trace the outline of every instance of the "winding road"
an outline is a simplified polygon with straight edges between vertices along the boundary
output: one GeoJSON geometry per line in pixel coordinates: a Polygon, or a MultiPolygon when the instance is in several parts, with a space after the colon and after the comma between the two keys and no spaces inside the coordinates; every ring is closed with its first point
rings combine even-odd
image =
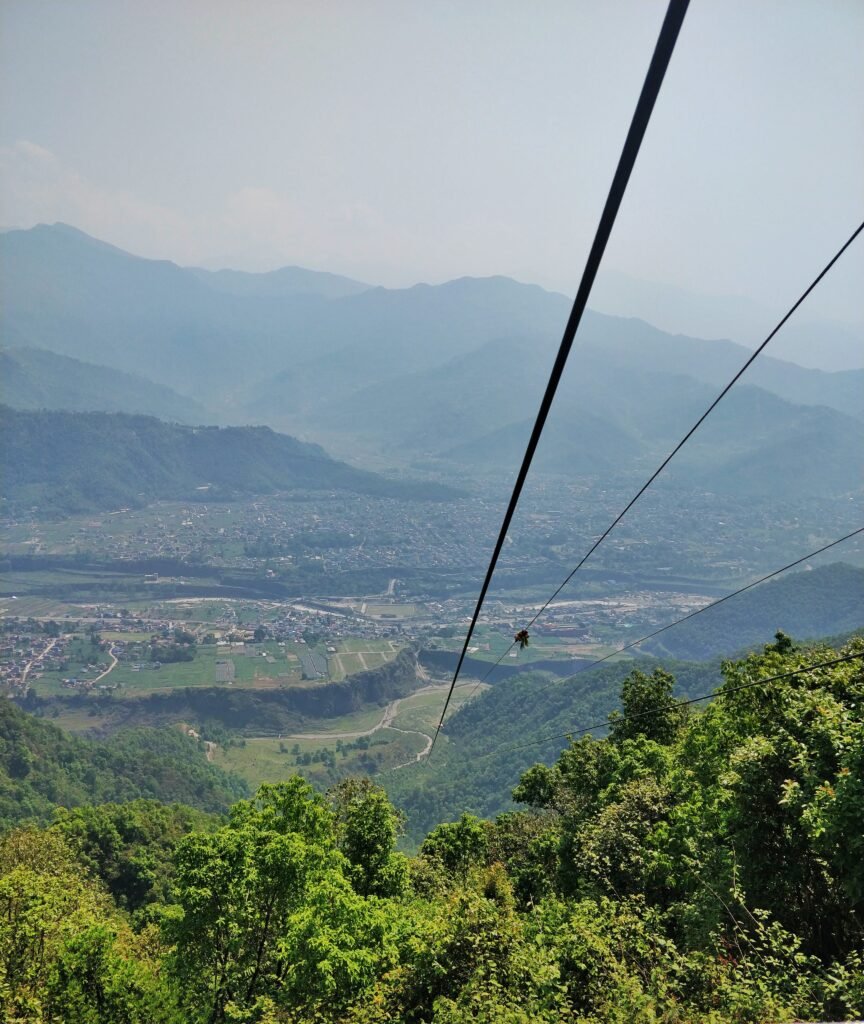
{"type": "Polygon", "coordinates": [[[322,740],[353,739],[370,736],[381,730],[386,729],[404,734],[421,736],[425,742],[424,748],[410,759],[388,769],[392,771],[419,762],[428,754],[433,742],[432,736],[417,729],[404,729],[393,725],[401,702],[418,694],[447,690],[447,684],[439,685],[432,684],[417,689],[407,698],[399,698],[389,703],[385,709],[379,722],[367,730],[336,733],[307,733],[286,735],[285,739],[296,740],[322,740]]]}
{"type": "Polygon", "coordinates": [[[388,704],[383,713],[381,720],[375,725],[369,729],[361,731],[342,732],[289,734],[284,739],[305,740],[319,740],[352,739],[369,736],[385,728],[392,728],[391,723],[397,712],[401,699],[397,699],[388,704]]]}
{"type": "MultiPolygon", "coordinates": [[[[407,760],[385,770],[394,771],[418,762],[427,756],[432,746],[433,736],[418,729],[403,729],[393,724],[403,700],[409,700],[419,694],[426,693],[443,692],[447,690],[450,684],[444,684],[431,684],[418,688],[406,697],[391,701],[384,710],[381,719],[369,729],[341,732],[287,734],[278,738],[282,740],[311,740],[324,741],[349,740],[371,736],[380,731],[386,729],[408,735],[417,735],[424,739],[424,748],[407,760]]],[[[208,760],[212,760],[214,744],[208,742],[206,754],[208,760]]],[[[429,679],[425,670],[420,670],[417,675],[422,679],[429,679]]],[[[190,735],[197,736],[193,730],[189,730],[190,735]]]]}

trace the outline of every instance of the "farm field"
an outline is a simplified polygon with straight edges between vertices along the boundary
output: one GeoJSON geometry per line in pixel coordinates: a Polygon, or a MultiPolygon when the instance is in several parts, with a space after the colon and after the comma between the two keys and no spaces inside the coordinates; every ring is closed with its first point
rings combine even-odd
{"type": "Polygon", "coordinates": [[[397,603],[380,603],[364,602],[360,609],[362,614],[375,618],[385,618],[400,619],[411,618],[416,614],[417,610],[415,604],[397,603]]]}
{"type": "MultiPolygon", "coordinates": [[[[25,594],[12,596],[0,596],[0,616],[9,615],[24,617],[30,616],[43,618],[50,617],[60,619],[69,614],[74,613],[74,606],[54,599],[32,595],[25,594]]],[[[8,584],[10,590],[14,588],[14,584],[8,584]]]]}
{"type": "MultiPolygon", "coordinates": [[[[237,646],[199,645],[195,651],[193,660],[156,665],[148,659],[143,646],[139,653],[133,642],[126,650],[122,658],[99,682],[103,685],[116,687],[115,695],[164,691],[178,687],[197,686],[231,685],[252,688],[270,688],[300,683],[301,677],[298,657],[275,643],[237,646]],[[218,664],[232,666],[233,679],[229,680],[224,668],[218,664]]],[[[78,653],[83,640],[78,638],[70,642],[69,656],[61,669],[43,672],[30,683],[39,697],[74,692],[63,684],[63,679],[74,678],[82,680],[92,679],[98,673],[88,668],[88,661],[78,653]]],[[[107,632],[102,635],[109,648],[98,656],[101,663],[108,667],[113,659],[110,654],[118,640],[130,641],[149,639],[149,635],[107,632]]]]}
{"type": "Polygon", "coordinates": [[[312,646],[272,641],[231,644],[197,644],[191,661],[155,662],[149,655],[150,632],[103,630],[98,633],[107,648],[101,652],[90,649],[88,636],[76,633],[69,641],[68,652],[58,667],[34,673],[28,681],[38,697],[73,693],[75,688],[64,684],[64,680],[78,679],[86,690],[88,682],[100,676],[99,685],[113,688],[115,697],[164,691],[180,687],[218,686],[269,689],[312,682],[338,682],[353,674],[377,668],[394,659],[400,650],[400,644],[389,640],[353,639],[335,644],[312,646]]]}
{"type": "Polygon", "coordinates": [[[396,642],[386,640],[347,639],[336,643],[336,653],[329,653],[327,661],[330,680],[340,681],[347,676],[379,667],[395,657],[400,648],[396,642]]]}
{"type": "Polygon", "coordinates": [[[46,719],[63,730],[72,734],[85,735],[98,731],[107,722],[107,716],[99,711],[94,701],[93,707],[69,709],[59,713],[55,711],[46,715],[46,719]]]}

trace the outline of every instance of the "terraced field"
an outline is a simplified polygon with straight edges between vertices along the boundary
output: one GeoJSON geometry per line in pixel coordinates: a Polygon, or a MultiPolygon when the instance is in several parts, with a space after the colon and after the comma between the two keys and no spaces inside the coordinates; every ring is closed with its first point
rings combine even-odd
{"type": "Polygon", "coordinates": [[[399,651],[399,647],[395,642],[387,640],[348,639],[339,642],[336,646],[336,653],[329,653],[327,658],[329,675],[333,681],[339,681],[352,674],[377,668],[394,658],[399,651]]]}

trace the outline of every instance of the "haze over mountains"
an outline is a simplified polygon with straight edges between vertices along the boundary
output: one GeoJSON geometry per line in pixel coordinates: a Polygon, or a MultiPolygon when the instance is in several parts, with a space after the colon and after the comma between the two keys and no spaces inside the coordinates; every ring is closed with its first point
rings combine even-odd
{"type": "MultiPolygon", "coordinates": [[[[778,312],[742,296],[696,294],[674,286],[641,280],[614,271],[604,270],[592,290],[592,304],[599,310],[626,316],[638,316],[665,330],[678,330],[700,337],[733,339],[754,347],[779,318],[778,312]]],[[[813,321],[806,306],[787,324],[772,344],[775,357],[810,367],[826,370],[860,369],[864,364],[864,326],[825,320],[813,321]],[[821,340],[818,346],[813,345],[814,334],[821,340]]]]}
{"type": "MultiPolygon", "coordinates": [[[[506,278],[461,279],[442,285],[390,290],[327,274],[290,267],[264,275],[182,268],[170,262],[141,259],[60,224],[0,235],[0,273],[4,282],[2,327],[6,376],[1,398],[17,408],[140,412],[187,423],[261,423],[319,442],[344,459],[375,455],[378,463],[449,474],[510,469],[525,441],[571,300],[506,278]]],[[[669,335],[641,321],[588,312],[538,456],[538,469],[567,474],[637,470],[678,438],[748,355],[741,345],[669,335]]],[[[789,487],[831,493],[850,492],[861,484],[855,468],[864,438],[864,369],[827,373],[766,357],[759,359],[694,440],[672,475],[699,488],[757,493],[789,487]]]]}

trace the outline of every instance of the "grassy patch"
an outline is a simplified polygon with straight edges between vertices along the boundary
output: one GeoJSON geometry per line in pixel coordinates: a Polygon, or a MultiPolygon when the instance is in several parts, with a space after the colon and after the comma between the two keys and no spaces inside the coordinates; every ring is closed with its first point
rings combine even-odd
{"type": "MultiPolygon", "coordinates": [[[[447,685],[421,691],[400,700],[391,728],[380,728],[367,737],[349,737],[336,734],[363,732],[378,724],[384,713],[384,708],[368,709],[348,716],[309,723],[303,734],[298,736],[247,738],[241,745],[214,749],[213,762],[242,775],[253,787],[265,782],[277,782],[298,773],[323,789],[352,774],[373,775],[385,773],[411,760],[424,749],[439,719],[447,685]]],[[[464,683],[456,687],[450,706],[453,712],[474,693],[474,684],[464,683]]],[[[486,687],[477,688],[478,695],[486,687]]]]}

